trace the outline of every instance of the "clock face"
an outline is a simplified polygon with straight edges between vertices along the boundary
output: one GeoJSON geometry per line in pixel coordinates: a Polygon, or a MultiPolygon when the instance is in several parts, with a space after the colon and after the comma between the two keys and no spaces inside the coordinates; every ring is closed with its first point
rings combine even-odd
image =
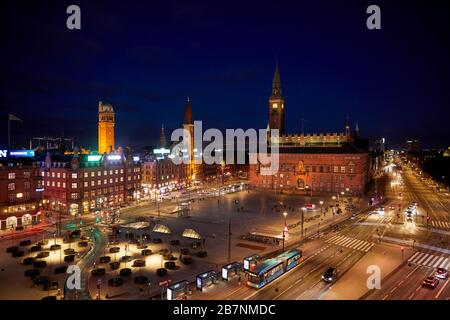
{"type": "Polygon", "coordinates": [[[276,103],[272,105],[273,110],[274,109],[277,109],[278,107],[278,105],[276,103]]]}

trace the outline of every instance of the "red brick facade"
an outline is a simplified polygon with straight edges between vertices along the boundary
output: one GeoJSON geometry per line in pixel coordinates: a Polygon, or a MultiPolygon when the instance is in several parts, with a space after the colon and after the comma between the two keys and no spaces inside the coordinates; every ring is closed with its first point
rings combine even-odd
{"type": "Polygon", "coordinates": [[[269,190],[276,192],[289,192],[307,194],[335,194],[348,191],[351,194],[359,194],[363,193],[369,180],[370,172],[370,161],[368,153],[360,152],[347,153],[347,148],[301,148],[304,150],[294,150],[290,148],[281,149],[279,155],[279,170],[271,175],[260,175],[260,165],[250,165],[250,185],[254,187],[269,190]]]}
{"type": "Polygon", "coordinates": [[[11,159],[4,160],[0,166],[0,230],[10,229],[14,229],[18,226],[26,226],[38,222],[42,195],[42,180],[39,174],[39,168],[32,163],[31,159],[11,159]]]}

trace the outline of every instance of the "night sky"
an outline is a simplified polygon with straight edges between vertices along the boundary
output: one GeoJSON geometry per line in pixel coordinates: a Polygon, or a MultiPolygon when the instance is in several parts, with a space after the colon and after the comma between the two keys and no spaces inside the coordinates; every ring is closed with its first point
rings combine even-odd
{"type": "Polygon", "coordinates": [[[2,120],[0,145],[6,145],[7,114],[12,113],[24,122],[12,122],[12,141],[16,147],[27,146],[30,137],[63,135],[75,138],[76,144],[97,149],[97,109],[99,100],[110,102],[116,110],[116,145],[130,145],[136,149],[157,142],[161,124],[165,124],[167,136],[182,123],[186,94],[191,97],[194,119],[204,121],[204,127],[231,128],[265,128],[268,120],[268,105],[275,58],[278,57],[283,93],[286,100],[286,132],[300,132],[300,118],[306,119],[305,132],[342,132],[346,116],[350,117],[352,128],[358,119],[362,136],[373,139],[384,135],[390,147],[402,146],[406,137],[417,136],[425,147],[442,147],[450,145],[450,78],[449,10],[442,1],[234,1],[19,1],[15,4],[2,4],[0,13],[1,57],[0,107],[2,120]],[[381,6],[382,29],[371,31],[366,28],[366,9],[371,3],[381,6]],[[66,29],[66,7],[74,3],[81,7],[81,30],[66,29]]]}

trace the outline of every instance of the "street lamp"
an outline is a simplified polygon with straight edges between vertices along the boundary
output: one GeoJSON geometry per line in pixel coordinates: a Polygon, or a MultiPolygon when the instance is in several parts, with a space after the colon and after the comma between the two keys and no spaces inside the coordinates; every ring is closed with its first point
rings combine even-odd
{"type": "Polygon", "coordinates": [[[304,210],[307,208],[303,207],[301,209],[302,214],[301,218],[301,222],[302,230],[301,229],[302,240],[304,237],[304,210]]]}
{"type": "Polygon", "coordinates": [[[287,221],[286,223],[287,212],[285,212],[287,211],[283,212],[284,220],[283,235],[283,253],[285,250],[285,233],[287,230],[287,221]]]}
{"type": "Polygon", "coordinates": [[[322,200],[320,201],[319,202],[321,206],[321,216],[323,213],[323,203],[324,203],[322,200]]]}

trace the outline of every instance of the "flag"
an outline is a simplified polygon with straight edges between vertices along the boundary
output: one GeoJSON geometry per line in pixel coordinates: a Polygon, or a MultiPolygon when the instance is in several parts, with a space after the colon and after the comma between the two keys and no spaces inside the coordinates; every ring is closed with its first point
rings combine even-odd
{"type": "Polygon", "coordinates": [[[9,120],[17,121],[21,121],[22,123],[22,119],[19,118],[11,114],[7,115],[9,116],[9,120]]]}

